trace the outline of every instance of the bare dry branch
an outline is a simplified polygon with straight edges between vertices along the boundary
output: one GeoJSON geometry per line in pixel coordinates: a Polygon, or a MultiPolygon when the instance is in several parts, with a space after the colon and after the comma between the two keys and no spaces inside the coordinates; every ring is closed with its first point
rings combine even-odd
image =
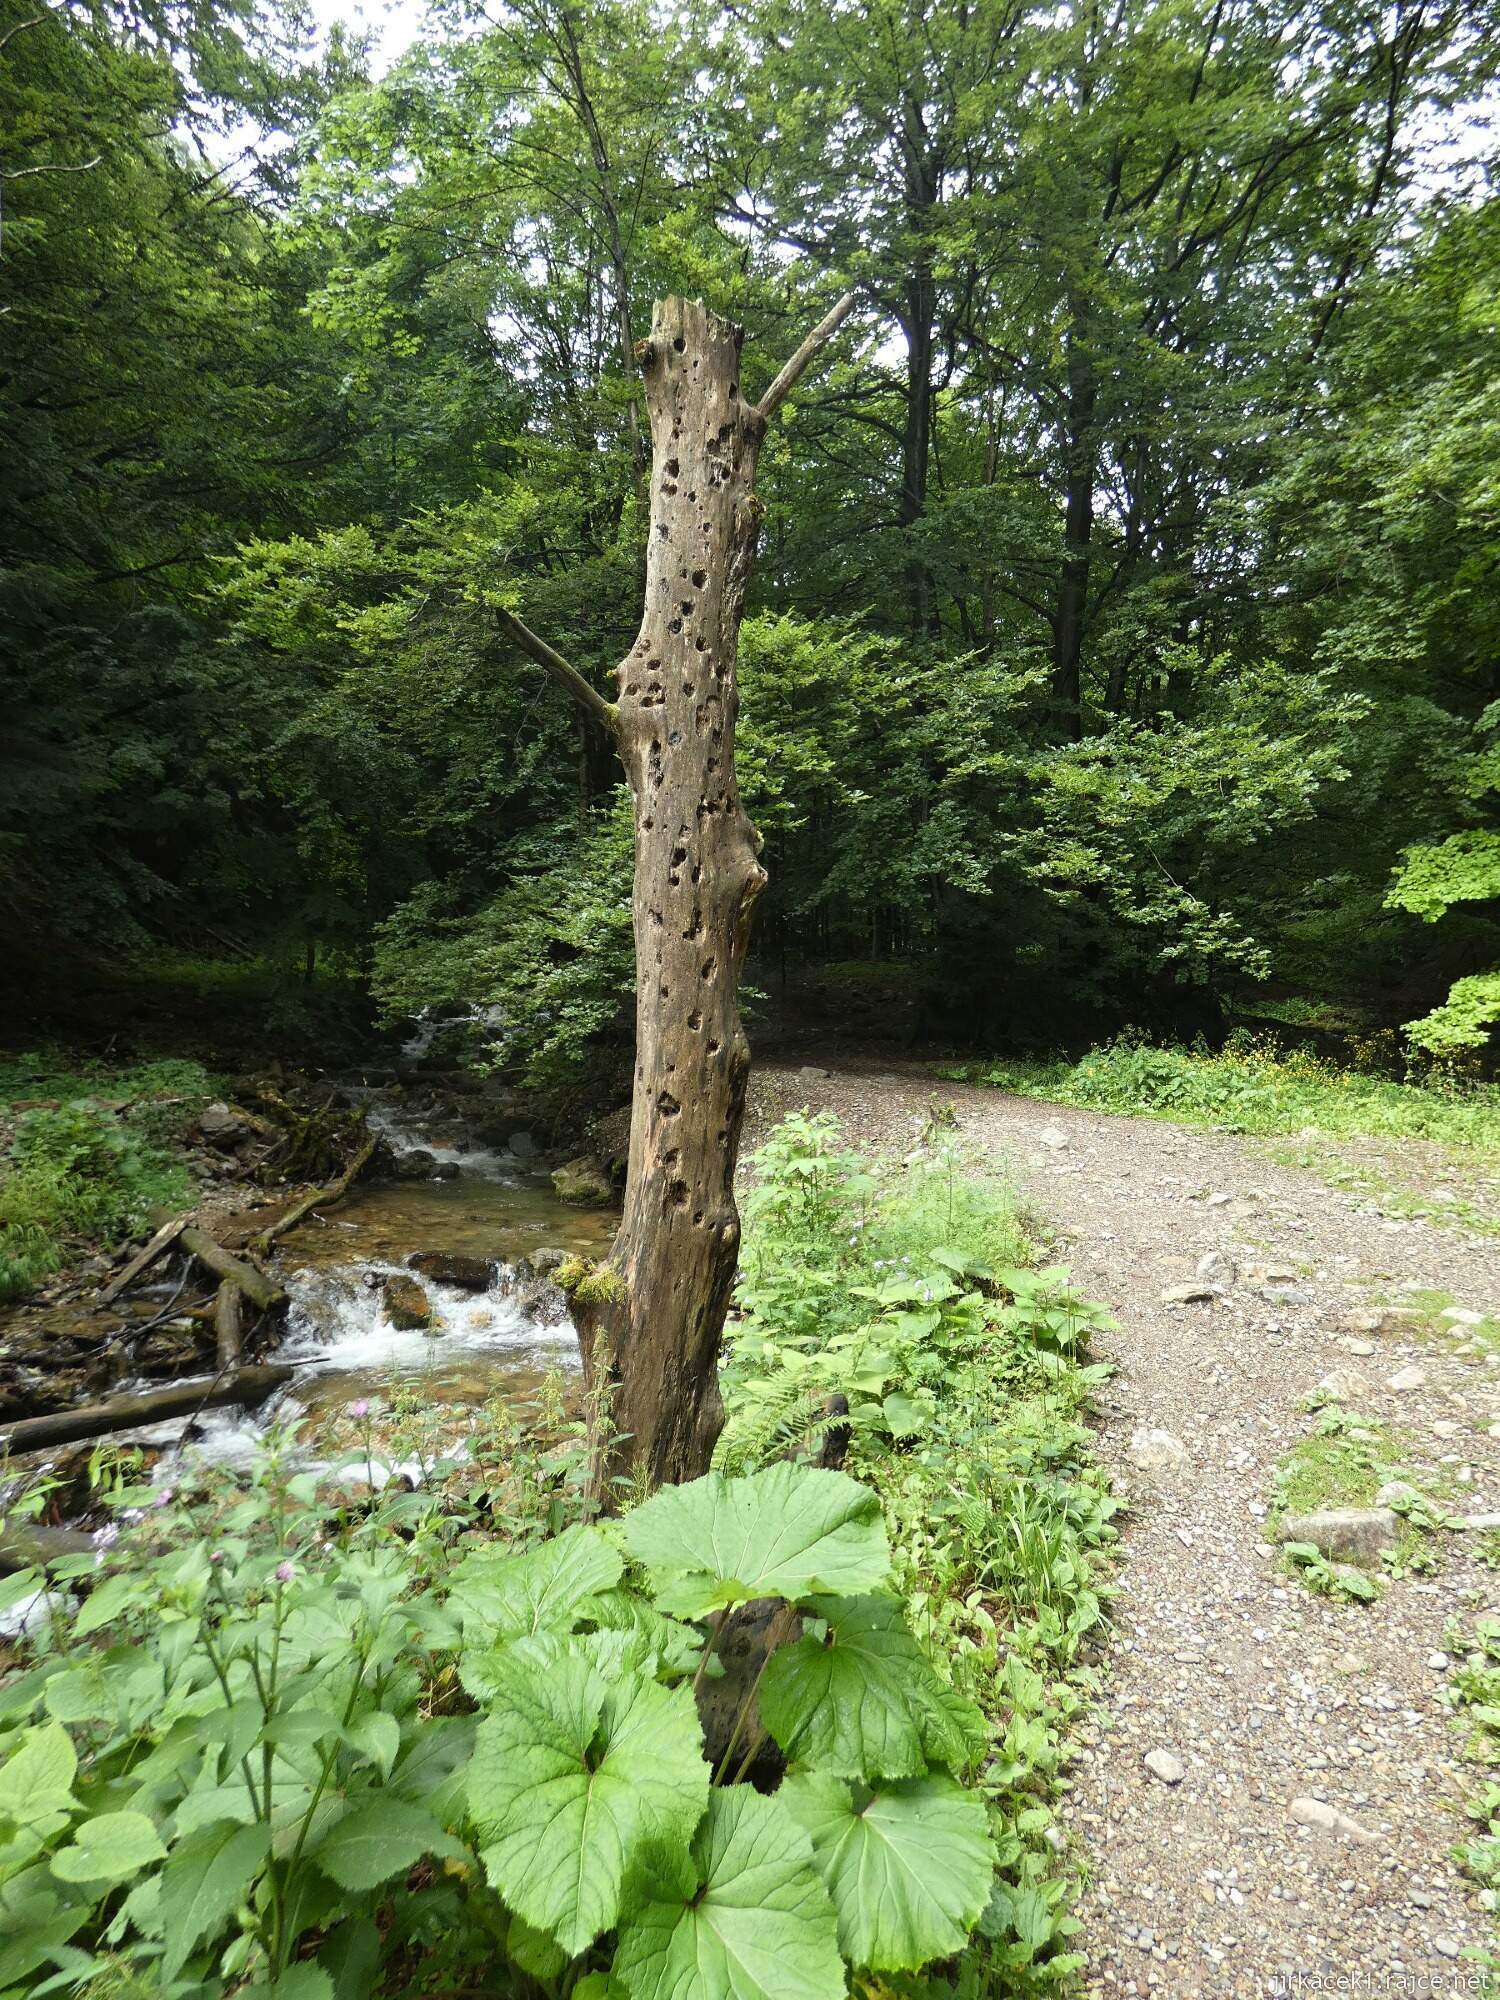
{"type": "Polygon", "coordinates": [[[501,631],[543,668],[554,681],[574,698],[584,710],[612,736],[618,732],[618,710],[553,648],[527,627],[523,621],[507,608],[496,607],[496,618],[501,631]]]}
{"type": "Polygon", "coordinates": [[[758,413],[765,422],[769,423],[815,357],[837,331],[852,310],[855,302],[854,293],[847,293],[803,342],[777,375],[758,405],[758,413]]]}

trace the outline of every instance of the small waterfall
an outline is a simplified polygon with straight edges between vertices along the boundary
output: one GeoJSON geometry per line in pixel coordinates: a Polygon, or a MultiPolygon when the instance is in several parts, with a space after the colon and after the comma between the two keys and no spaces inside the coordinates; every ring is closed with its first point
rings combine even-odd
{"type": "Polygon", "coordinates": [[[568,1319],[548,1326],[527,1315],[514,1294],[512,1270],[503,1264],[490,1291],[476,1293],[423,1278],[421,1284],[436,1314],[432,1329],[397,1330],[382,1317],[381,1283],[386,1277],[413,1274],[399,1264],[375,1263],[291,1272],[286,1280],[291,1299],[287,1338],[273,1357],[309,1371],[367,1375],[375,1382],[389,1374],[441,1375],[458,1371],[472,1374],[475,1358],[531,1369],[578,1367],[577,1335],[568,1319]]]}

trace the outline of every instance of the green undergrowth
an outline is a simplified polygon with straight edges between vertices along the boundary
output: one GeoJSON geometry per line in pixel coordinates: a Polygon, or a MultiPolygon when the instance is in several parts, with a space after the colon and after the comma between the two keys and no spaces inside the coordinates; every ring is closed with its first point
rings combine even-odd
{"type": "Polygon", "coordinates": [[[1408,1317],[1403,1321],[1413,1337],[1428,1339],[1439,1345],[1456,1345],[1481,1358],[1500,1351],[1500,1316],[1477,1308],[1446,1290],[1438,1288],[1420,1288],[1400,1293],[1399,1304],[1408,1317]],[[1464,1314],[1461,1320],[1449,1316],[1454,1310],[1464,1314]]]}
{"type": "Polygon", "coordinates": [[[1329,1401],[1315,1413],[1311,1429],[1293,1443],[1277,1464],[1267,1530],[1278,1537],[1284,1519],[1327,1510],[1372,1507],[1382,1489],[1391,1489],[1387,1503],[1402,1521],[1396,1545],[1383,1552],[1378,1575],[1351,1563],[1326,1559],[1311,1543],[1288,1541],[1281,1546],[1288,1569],[1314,1593],[1361,1602],[1376,1601],[1385,1577],[1433,1570],[1438,1564],[1438,1535],[1452,1524],[1445,1504],[1455,1496],[1445,1491],[1443,1479],[1429,1471],[1416,1472],[1405,1460],[1403,1442],[1392,1427],[1329,1401]]]}
{"type": "Polygon", "coordinates": [[[122,1522],[114,1547],[7,1580],[0,1609],[30,1622],[0,1689],[0,2000],[56,1993],[203,2000],[430,2000],[482,1990],[506,2000],[839,2000],[992,2000],[1066,1991],[1076,1980],[1068,1873],[1048,1837],[1103,1630],[1113,1501],[1088,1456],[1086,1339],[1101,1315],[1069,1293],[1064,1272],[1034,1269],[1007,1199],[940,1150],[897,1174],[866,1169],[826,1121],[791,1120],[761,1153],[724,1392],[729,1421],[714,1472],[597,1518],[591,1475],[610,1428],[602,1401],[569,1416],[555,1382],[531,1411],[493,1402],[454,1450],[452,1415],[408,1383],[387,1412],[352,1403],[310,1453],[295,1428],[273,1433],[249,1470],[174,1468],[175,1491],[149,1482],[137,1455],[95,1454],[97,1496],[122,1522]],[[746,1686],[730,1643],[741,1605],[768,1606],[777,1644],[746,1686]],[[842,1470],[798,1455],[829,1440],[824,1370],[849,1403],[842,1470]],[[818,1401],[796,1418],[778,1378],[809,1375],[798,1388],[818,1401]],[[416,1466],[415,1491],[379,1477],[395,1461],[416,1466]]]}
{"type": "MultiPolygon", "coordinates": [[[[1464,1810],[1473,1831],[1457,1846],[1455,1858],[1478,1887],[1478,1901],[1500,1927],[1500,1618],[1489,1611],[1475,1618],[1471,1626],[1457,1620],[1447,1635],[1447,1650],[1458,1658],[1443,1692],[1462,1730],[1466,1757],[1483,1772],[1483,1783],[1464,1802],[1464,1810]]],[[[1489,1977],[1482,1991],[1493,1993],[1500,1970],[1500,1929],[1496,1930],[1496,1947],[1474,1955],[1489,1977]]]]}
{"type": "Polygon", "coordinates": [[[199,1064],[164,1060],[124,1067],[74,1062],[44,1051],[0,1059],[0,1303],[22,1297],[86,1246],[113,1247],[140,1229],[153,1206],[184,1204],[192,1185],[177,1153],[178,1143],[209,1094],[209,1079],[199,1064]]]}
{"type": "Polygon", "coordinates": [[[848,1467],[880,1492],[903,1592],[922,1635],[996,1731],[993,1759],[984,1777],[1001,1847],[1005,1885],[994,1906],[985,1954],[1000,1991],[1027,1991],[1065,1978],[1073,1965],[1068,1880],[1050,1843],[1074,1726],[1087,1704],[1107,1594],[1102,1578],[1115,1504],[1092,1458],[1083,1413],[1106,1369],[1088,1361],[1088,1338],[1107,1316],[1072,1292],[1065,1269],[1033,1266],[1033,1250],[1009,1190],[962,1157],[939,1111],[907,1164],[877,1171],[847,1146],[831,1117],[789,1117],[755,1159],[755,1184],[747,1200],[738,1318],[723,1373],[731,1416],[718,1450],[718,1463],[740,1469],[786,1451],[817,1451],[832,1428],[848,1426],[848,1467]],[[830,1396],[847,1400],[847,1414],[828,1418],[830,1396]]]}
{"type": "MultiPolygon", "coordinates": [[[[1402,1186],[1368,1158],[1351,1159],[1339,1149],[1339,1141],[1315,1135],[1284,1142],[1268,1142],[1263,1150],[1276,1163],[1313,1172],[1331,1186],[1357,1194],[1372,1202],[1386,1218],[1394,1220],[1426,1220],[1443,1227],[1481,1235],[1500,1235],[1500,1219],[1494,1194],[1465,1195],[1455,1189],[1429,1186],[1402,1186]]],[[[1450,1156],[1458,1168],[1484,1158],[1451,1150],[1450,1156]]],[[[1486,1176],[1499,1189],[1500,1177],[1486,1176]]]]}
{"type": "Polygon", "coordinates": [[[941,1074],[1058,1102],[1261,1136],[1310,1135],[1310,1127],[1329,1138],[1426,1139],[1488,1159],[1500,1158],[1500,1086],[1431,1074],[1422,1080],[1402,1081],[1337,1065],[1306,1050],[1290,1050],[1241,1030],[1216,1052],[1205,1045],[1158,1047],[1127,1036],[1093,1050],[1078,1061],[972,1063],[945,1069],[941,1074]]]}

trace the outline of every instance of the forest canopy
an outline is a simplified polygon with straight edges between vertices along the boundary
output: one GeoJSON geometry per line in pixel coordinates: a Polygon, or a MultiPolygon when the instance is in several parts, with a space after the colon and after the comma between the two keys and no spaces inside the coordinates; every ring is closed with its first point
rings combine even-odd
{"type": "Polygon", "coordinates": [[[764,444],[761,548],[742,643],[741,780],[768,874],[752,980],[857,995],[873,1020],[956,1037],[1053,1045],[1134,1024],[1185,1033],[1250,1018],[1407,1035],[1410,1048],[1471,1060],[1500,1018],[1500,395],[1500,217],[1488,120],[1500,10],[1489,0],[1117,0],[832,0],[824,6],[438,1],[384,74],[358,40],[257,0],[66,5],[0,0],[0,649],[0,890],[12,943],[12,1011],[96,968],[275,967],[288,1008],[323,974],[368,992],[389,1012],[494,1007],[533,1076],[559,1075],[628,1021],[630,828],[613,747],[512,641],[514,611],[606,692],[640,617],[649,445],[635,352],[659,295],[699,297],[743,327],[747,397],[846,289],[856,308],[764,444]]]}

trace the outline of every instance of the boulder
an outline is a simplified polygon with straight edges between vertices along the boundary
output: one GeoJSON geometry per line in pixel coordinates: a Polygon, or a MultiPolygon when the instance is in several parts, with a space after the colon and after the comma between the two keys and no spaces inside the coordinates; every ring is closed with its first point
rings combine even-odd
{"type": "Polygon", "coordinates": [[[1377,1559],[1383,1550],[1395,1546],[1400,1526],[1398,1515],[1389,1507],[1327,1509],[1283,1518],[1278,1535],[1283,1543],[1304,1543],[1314,1546],[1327,1558],[1365,1563],[1377,1559]]]}
{"type": "Polygon", "coordinates": [[[533,1135],[528,1130],[513,1130],[507,1135],[506,1148],[517,1161],[524,1163],[531,1161],[538,1153],[538,1145],[533,1135]]]}
{"type": "Polygon", "coordinates": [[[221,1100],[206,1105],[197,1122],[196,1131],[198,1136],[209,1145],[220,1151],[232,1151],[253,1134],[253,1126],[245,1116],[221,1100]]]}
{"type": "Polygon", "coordinates": [[[1340,1323],[1342,1331],[1356,1336],[1367,1337],[1396,1334],[1409,1328],[1415,1316],[1409,1309],[1380,1307],[1354,1309],[1345,1314],[1340,1323]]]}
{"type": "Polygon", "coordinates": [[[435,1250],[414,1252],[407,1259],[409,1267],[431,1281],[478,1293],[488,1291],[493,1281],[495,1268],[491,1260],[459,1252],[435,1250]]]}
{"type": "Polygon", "coordinates": [[[431,1329],[434,1319],[434,1311],[426,1292],[416,1278],[403,1275],[392,1275],[386,1279],[382,1287],[382,1307],[385,1320],[397,1330],[431,1329]]]}
{"type": "Polygon", "coordinates": [[[431,1178],[437,1165],[435,1157],[431,1152],[421,1148],[415,1148],[392,1155],[390,1170],[393,1177],[399,1180],[414,1180],[431,1178]]]}
{"type": "Polygon", "coordinates": [[[587,1207],[606,1207],[613,1203],[613,1190],[606,1174],[596,1161],[587,1156],[580,1156],[554,1170],[551,1176],[552,1182],[561,1200],[571,1205],[587,1207]]]}

